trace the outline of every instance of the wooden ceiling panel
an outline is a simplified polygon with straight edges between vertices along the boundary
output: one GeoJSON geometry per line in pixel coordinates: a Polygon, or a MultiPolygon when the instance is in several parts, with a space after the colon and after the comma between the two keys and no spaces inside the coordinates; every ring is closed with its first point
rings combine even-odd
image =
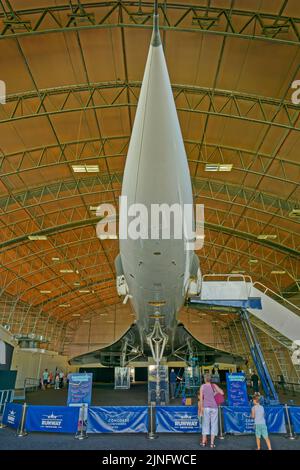
{"type": "MultiPolygon", "coordinates": [[[[0,187],[1,242],[10,242],[3,247],[1,278],[8,293],[38,307],[51,316],[78,325],[93,312],[103,312],[106,305],[113,316],[114,305],[120,302],[115,289],[114,259],[119,250],[117,240],[97,240],[95,214],[88,208],[104,202],[118,202],[124,165],[151,36],[150,28],[136,27],[125,11],[118,7],[102,27],[89,29],[69,30],[48,34],[20,36],[16,39],[5,37],[0,42],[1,77],[7,84],[8,103],[0,107],[1,126],[0,187]],[[17,238],[45,228],[54,228],[47,241],[18,242],[17,238]],[[95,174],[74,174],[70,165],[81,162],[99,165],[100,172],[95,174]],[[77,291],[88,286],[96,292],[85,296],[77,291]],[[109,27],[121,21],[131,25],[125,28],[109,27]],[[78,269],[78,273],[62,274],[61,269],[78,269]],[[80,322],[72,315],[73,311],[81,313],[80,322]],[[72,304],[71,308],[58,307],[61,303],[72,304]],[[52,291],[49,295],[39,293],[44,289],[52,291]]],[[[179,115],[197,201],[205,204],[206,236],[204,248],[198,252],[204,272],[223,272],[240,268],[276,290],[293,285],[298,271],[296,254],[299,244],[297,220],[289,217],[290,210],[299,206],[299,190],[296,185],[299,180],[299,110],[291,105],[291,82],[296,78],[300,56],[299,47],[286,41],[297,41],[292,31],[258,39],[246,39],[236,32],[248,16],[265,13],[300,16],[299,1],[291,0],[283,8],[281,0],[211,0],[209,7],[243,10],[246,14],[234,17],[235,32],[232,36],[223,14],[212,31],[202,31],[193,20],[194,12],[190,10],[180,25],[184,32],[174,26],[188,5],[208,6],[205,0],[166,1],[168,18],[175,29],[162,31],[166,57],[179,115]],[[205,162],[234,164],[231,172],[209,173],[204,170],[205,162]],[[254,238],[263,232],[277,233],[278,237],[272,245],[254,238]],[[274,267],[287,270],[287,275],[274,277],[269,274],[274,267]],[[258,264],[249,265],[249,257],[260,259],[258,264]],[[181,8],[167,8],[177,3],[181,8]]],[[[13,0],[13,9],[57,7],[55,0],[13,0]]],[[[100,322],[108,328],[104,342],[121,332],[131,316],[122,317],[120,310],[116,326],[100,322]]],[[[62,0],[57,18],[66,26],[71,12],[69,4],[62,0]]],[[[91,0],[87,9],[98,21],[111,10],[109,6],[93,8],[91,0]]],[[[59,28],[53,17],[47,14],[42,28],[59,28]]],[[[258,34],[259,26],[253,22],[243,33],[258,34]]],[[[269,26],[274,19],[263,18],[269,26]]],[[[33,19],[29,12],[23,19],[33,19]]],[[[153,9],[142,5],[147,13],[153,9]]],[[[161,14],[161,25],[167,24],[161,14]]],[[[196,14],[204,15],[203,9],[196,14]]]]}

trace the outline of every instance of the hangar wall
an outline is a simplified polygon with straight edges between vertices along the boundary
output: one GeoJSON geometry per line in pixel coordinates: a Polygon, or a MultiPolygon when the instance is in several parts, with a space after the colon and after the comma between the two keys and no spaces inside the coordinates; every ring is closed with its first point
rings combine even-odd
{"type": "Polygon", "coordinates": [[[110,306],[84,318],[84,322],[81,320],[76,320],[69,322],[66,332],[66,339],[64,345],[63,354],[72,357],[102,348],[118,340],[131,325],[135,319],[133,312],[129,303],[125,305],[119,304],[110,306]]]}
{"type": "Polygon", "coordinates": [[[56,352],[36,349],[34,350],[30,349],[26,350],[18,347],[17,343],[12,336],[7,330],[0,326],[0,340],[5,342],[14,346],[14,350],[11,365],[11,370],[17,370],[16,388],[22,388],[24,384],[24,379],[27,377],[39,379],[43,370],[46,368],[54,373],[56,367],[62,370],[66,373],[73,370],[67,363],[68,359],[67,356],[60,355],[56,352]]]}
{"type": "Polygon", "coordinates": [[[57,367],[65,373],[69,372],[70,367],[67,362],[68,357],[56,354],[55,352],[40,350],[27,350],[16,348],[13,355],[11,370],[17,370],[16,388],[23,388],[25,378],[32,378],[39,379],[44,369],[46,368],[54,373],[56,368],[57,367]]]}
{"type": "Polygon", "coordinates": [[[8,323],[12,334],[21,334],[25,335],[33,333],[37,335],[43,335],[48,341],[42,346],[46,349],[58,351],[61,353],[62,346],[65,338],[66,322],[51,316],[50,312],[46,313],[22,301],[17,301],[11,296],[3,294],[2,293],[0,301],[0,325],[4,325],[8,323]]]}
{"type": "MultiPolygon", "coordinates": [[[[65,355],[72,357],[105,347],[116,341],[121,337],[134,321],[135,317],[129,303],[125,305],[119,304],[111,307],[104,312],[98,312],[89,317],[89,321],[82,322],[81,320],[70,322],[67,328],[66,335],[66,340],[63,351],[65,355]]],[[[183,308],[178,318],[194,336],[202,342],[220,349],[228,350],[228,344],[229,340],[219,333],[220,326],[224,325],[220,316],[218,320],[213,316],[188,308],[183,308]]]]}

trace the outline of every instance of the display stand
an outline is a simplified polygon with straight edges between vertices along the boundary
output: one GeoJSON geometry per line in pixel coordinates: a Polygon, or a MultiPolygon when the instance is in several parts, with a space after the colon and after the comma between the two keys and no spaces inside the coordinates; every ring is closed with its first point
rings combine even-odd
{"type": "Polygon", "coordinates": [[[148,403],[152,403],[158,405],[165,405],[169,403],[169,388],[168,365],[160,365],[158,370],[156,365],[148,365],[148,403]],[[159,390],[159,394],[157,394],[157,390],[159,390]]]}
{"type": "Polygon", "coordinates": [[[114,388],[117,389],[130,389],[130,368],[128,367],[115,367],[115,383],[114,388]]]}

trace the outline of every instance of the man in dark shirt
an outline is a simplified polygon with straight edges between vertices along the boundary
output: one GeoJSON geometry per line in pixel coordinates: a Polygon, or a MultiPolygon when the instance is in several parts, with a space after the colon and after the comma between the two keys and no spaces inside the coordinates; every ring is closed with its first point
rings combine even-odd
{"type": "Polygon", "coordinates": [[[172,369],[170,375],[170,389],[171,399],[173,399],[175,398],[175,394],[176,384],[177,375],[174,370],[175,369],[172,369]]]}
{"type": "Polygon", "coordinates": [[[259,379],[258,375],[254,371],[251,377],[252,386],[254,393],[260,392],[259,391],[259,379]]]}

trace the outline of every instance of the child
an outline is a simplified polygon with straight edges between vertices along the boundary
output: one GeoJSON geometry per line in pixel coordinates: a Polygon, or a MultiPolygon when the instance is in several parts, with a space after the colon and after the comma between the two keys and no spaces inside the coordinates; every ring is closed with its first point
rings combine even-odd
{"type": "Polygon", "coordinates": [[[264,408],[259,402],[259,395],[258,397],[257,395],[253,397],[253,405],[251,413],[251,417],[254,419],[255,423],[255,431],[257,447],[257,450],[260,450],[260,440],[262,436],[265,440],[267,444],[268,448],[268,450],[272,450],[270,440],[268,436],[268,432],[265,419],[265,415],[264,408]]]}

